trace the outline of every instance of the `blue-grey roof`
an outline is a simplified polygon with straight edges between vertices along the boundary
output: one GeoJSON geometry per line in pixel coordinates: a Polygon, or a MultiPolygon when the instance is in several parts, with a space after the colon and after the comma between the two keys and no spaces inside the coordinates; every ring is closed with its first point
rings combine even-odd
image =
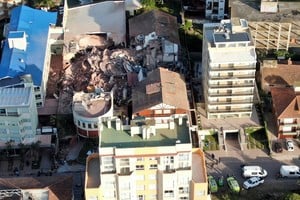
{"type": "Polygon", "coordinates": [[[6,39],[4,44],[1,63],[0,64],[0,78],[7,77],[14,77],[19,76],[25,74],[31,74],[33,79],[34,85],[41,85],[45,55],[46,53],[47,38],[49,29],[49,24],[56,24],[57,12],[48,12],[41,10],[34,9],[23,5],[15,8],[11,12],[11,17],[9,26],[8,31],[21,31],[8,34],[8,37],[12,38],[20,36],[21,32],[24,31],[26,35],[27,45],[26,51],[20,50],[15,48],[11,49],[9,47],[8,40],[6,39]]]}
{"type": "Polygon", "coordinates": [[[228,38],[226,38],[226,33],[218,33],[214,33],[215,42],[250,42],[250,39],[248,33],[244,32],[240,32],[242,33],[227,33],[228,34],[228,38]]]}

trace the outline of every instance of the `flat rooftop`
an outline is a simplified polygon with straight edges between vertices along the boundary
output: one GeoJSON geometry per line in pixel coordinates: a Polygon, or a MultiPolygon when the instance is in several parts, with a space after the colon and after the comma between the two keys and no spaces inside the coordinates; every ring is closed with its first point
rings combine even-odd
{"type": "Polygon", "coordinates": [[[194,181],[198,183],[202,183],[206,182],[206,171],[205,164],[204,159],[203,161],[204,156],[202,156],[197,152],[193,152],[192,155],[192,177],[193,181],[194,181]]]}
{"type": "MultiPolygon", "coordinates": [[[[182,125],[178,125],[178,120],[175,120],[175,130],[165,129],[160,129],[156,130],[156,136],[151,136],[148,140],[144,139],[139,135],[131,136],[129,132],[125,131],[118,131],[113,128],[109,129],[105,126],[101,134],[101,147],[110,147],[125,148],[144,147],[167,146],[171,146],[175,145],[177,140],[180,140],[181,143],[191,143],[189,129],[186,123],[187,119],[183,119],[182,125]]],[[[114,125],[111,126],[114,127],[114,125]]]]}
{"type": "Polygon", "coordinates": [[[79,115],[85,117],[97,117],[103,115],[110,110],[111,106],[111,98],[109,93],[103,93],[102,92],[103,96],[97,95],[94,93],[82,93],[82,92],[74,95],[73,100],[73,110],[79,115]]]}
{"type": "Polygon", "coordinates": [[[222,42],[220,43],[227,42],[249,42],[251,41],[249,37],[249,34],[245,32],[241,32],[243,33],[228,33],[228,38],[226,38],[225,33],[214,33],[214,36],[215,42],[222,42]]]}
{"type": "Polygon", "coordinates": [[[89,161],[87,164],[87,183],[86,187],[89,188],[98,188],[100,185],[100,164],[99,157],[95,157],[90,160],[89,161]]]}
{"type": "Polygon", "coordinates": [[[8,107],[23,106],[29,106],[30,102],[28,101],[31,99],[29,99],[31,92],[31,88],[29,87],[25,87],[27,88],[0,88],[0,107],[4,108],[8,107]]]}
{"type": "Polygon", "coordinates": [[[242,48],[236,47],[238,48],[229,48],[231,49],[225,48],[221,48],[215,49],[217,48],[211,48],[209,51],[209,55],[212,63],[216,62],[217,63],[233,63],[240,62],[238,63],[247,62],[256,62],[256,55],[255,48],[242,48]]]}

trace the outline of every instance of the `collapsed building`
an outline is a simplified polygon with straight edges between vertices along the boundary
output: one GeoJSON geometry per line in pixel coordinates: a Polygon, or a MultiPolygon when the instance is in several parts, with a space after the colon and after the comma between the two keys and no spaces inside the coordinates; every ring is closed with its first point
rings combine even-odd
{"type": "MultiPolygon", "coordinates": [[[[163,12],[155,10],[138,15],[129,19],[129,33],[130,43],[126,49],[125,38],[121,29],[116,30],[112,27],[100,26],[94,26],[89,21],[91,17],[83,18],[87,21],[84,26],[91,25],[87,27],[88,32],[81,32],[86,29],[80,28],[79,33],[72,29],[76,15],[82,16],[82,11],[80,15],[72,8],[68,8],[66,13],[67,19],[64,23],[68,31],[64,34],[63,67],[63,71],[62,76],[57,85],[59,89],[59,97],[58,114],[73,114],[74,122],[78,134],[84,137],[97,137],[101,129],[100,123],[106,122],[110,128],[111,123],[115,123],[120,129],[120,124],[128,124],[131,117],[131,94],[132,87],[137,85],[140,81],[144,80],[148,72],[162,66],[171,70],[183,73],[187,72],[180,60],[179,38],[176,17],[163,12]],[[74,15],[69,16],[73,12],[74,15]]],[[[120,3],[110,2],[109,7],[117,7],[115,17],[122,16],[125,12],[125,8],[120,8],[120,3]]],[[[90,5],[89,9],[93,11],[97,6],[90,5]]],[[[84,6],[83,10],[88,9],[84,6]]],[[[105,2],[95,3],[102,4],[105,2]]]]}

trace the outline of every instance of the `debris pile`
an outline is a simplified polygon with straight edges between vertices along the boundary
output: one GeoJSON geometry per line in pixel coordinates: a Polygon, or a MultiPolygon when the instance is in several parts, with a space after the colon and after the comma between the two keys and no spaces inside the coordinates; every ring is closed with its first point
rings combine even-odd
{"type": "Polygon", "coordinates": [[[64,74],[58,84],[60,92],[60,98],[59,113],[72,113],[72,98],[74,92],[83,91],[87,91],[88,86],[92,86],[95,88],[101,88],[104,92],[114,91],[114,102],[118,105],[124,104],[130,96],[130,89],[127,83],[127,75],[133,73],[137,75],[144,71],[141,65],[143,56],[139,55],[136,50],[128,49],[114,49],[108,48],[102,49],[95,47],[91,47],[78,51],[72,59],[70,64],[64,68],[64,74]]]}

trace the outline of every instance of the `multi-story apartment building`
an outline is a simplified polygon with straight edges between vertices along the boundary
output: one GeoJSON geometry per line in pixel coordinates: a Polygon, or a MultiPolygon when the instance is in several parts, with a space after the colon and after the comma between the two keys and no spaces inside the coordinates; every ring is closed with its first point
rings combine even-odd
{"type": "Polygon", "coordinates": [[[16,145],[20,143],[26,144],[30,144],[36,141],[36,129],[38,124],[37,111],[36,103],[33,90],[34,90],[33,84],[30,76],[27,75],[20,78],[9,78],[0,80],[0,142],[0,146],[5,146],[6,141],[12,142],[16,145]]]}
{"type": "Polygon", "coordinates": [[[184,79],[178,74],[165,69],[160,68],[149,72],[147,78],[139,83],[133,90],[132,101],[133,106],[132,111],[132,120],[128,123],[123,123],[120,130],[117,123],[102,123],[103,127],[99,139],[99,153],[92,154],[87,159],[85,190],[85,198],[88,200],[96,199],[125,200],[163,200],[187,199],[196,200],[207,199],[208,192],[205,162],[205,156],[201,150],[192,148],[190,124],[188,113],[188,102],[184,79]]]}
{"type": "Polygon", "coordinates": [[[242,19],[237,21],[229,20],[222,20],[221,23],[214,23],[204,24],[202,61],[203,89],[206,107],[207,118],[248,117],[251,117],[255,84],[256,56],[255,48],[252,41],[251,35],[249,34],[247,21],[242,19]]]}

